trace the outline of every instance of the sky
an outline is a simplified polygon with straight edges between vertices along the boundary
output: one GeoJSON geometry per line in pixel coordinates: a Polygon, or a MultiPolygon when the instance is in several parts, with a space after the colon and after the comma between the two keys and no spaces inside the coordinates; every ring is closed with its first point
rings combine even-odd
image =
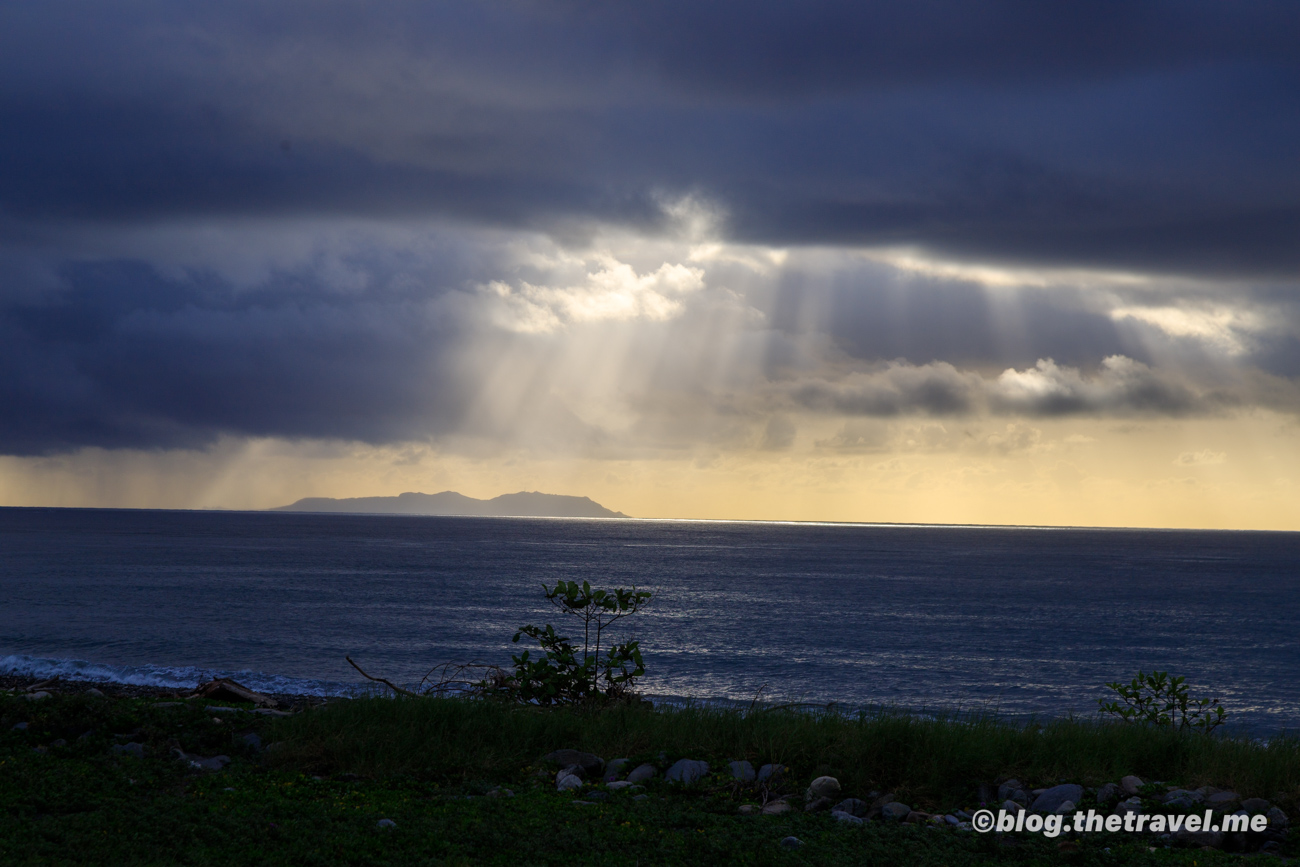
{"type": "Polygon", "coordinates": [[[1300,528],[1300,5],[1281,2],[661,2],[414,2],[0,2],[0,505],[262,509],[309,496],[349,497],[452,490],[481,498],[524,489],[580,495],[637,517],[1285,529],[1300,528]]]}

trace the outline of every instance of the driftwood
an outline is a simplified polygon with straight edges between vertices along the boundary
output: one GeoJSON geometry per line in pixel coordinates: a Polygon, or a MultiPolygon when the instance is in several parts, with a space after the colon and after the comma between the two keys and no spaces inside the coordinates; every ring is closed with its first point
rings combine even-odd
{"type": "Polygon", "coordinates": [[[196,695],[203,698],[220,701],[237,701],[250,702],[260,707],[274,708],[278,705],[277,701],[269,696],[253,691],[229,679],[219,678],[200,685],[196,690],[196,695]]]}
{"type": "Polygon", "coordinates": [[[33,693],[39,691],[58,685],[62,679],[58,676],[33,684],[25,688],[26,693],[33,693]]]}
{"type": "Polygon", "coordinates": [[[499,666],[476,663],[443,663],[429,670],[414,690],[399,686],[387,678],[371,675],[364,670],[349,656],[345,656],[346,661],[366,679],[383,684],[399,694],[411,697],[460,695],[483,696],[508,689],[514,684],[509,674],[499,666]]]}

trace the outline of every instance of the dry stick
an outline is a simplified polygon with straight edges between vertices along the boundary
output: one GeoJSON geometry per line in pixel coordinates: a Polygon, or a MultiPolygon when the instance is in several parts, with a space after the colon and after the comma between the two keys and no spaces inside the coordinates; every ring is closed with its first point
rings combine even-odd
{"type": "Polygon", "coordinates": [[[753,712],[755,706],[760,698],[761,694],[768,684],[765,683],[759,687],[746,713],[748,714],[753,712]]]}
{"type": "Polygon", "coordinates": [[[372,676],[367,673],[348,656],[344,658],[364,677],[372,681],[382,683],[399,693],[412,697],[419,697],[416,693],[409,691],[394,684],[385,678],[372,676]]]}

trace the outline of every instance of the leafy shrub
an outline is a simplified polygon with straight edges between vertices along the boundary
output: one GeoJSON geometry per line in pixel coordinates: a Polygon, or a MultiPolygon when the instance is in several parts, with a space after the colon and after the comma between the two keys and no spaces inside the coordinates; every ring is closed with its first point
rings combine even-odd
{"type": "Polygon", "coordinates": [[[1117,716],[1126,721],[1209,732],[1224,722],[1227,714],[1217,699],[1191,699],[1184,677],[1170,676],[1167,672],[1155,671],[1149,674],[1140,671],[1130,683],[1112,682],[1105,684],[1117,693],[1122,702],[1098,700],[1100,712],[1117,716]]]}
{"type": "Polygon", "coordinates": [[[554,588],[542,585],[546,598],[562,612],[580,621],[583,628],[581,652],[569,637],[561,635],[549,623],[542,627],[524,625],[514,634],[512,641],[517,643],[524,635],[538,642],[542,654],[534,657],[529,649],[512,658],[515,674],[502,684],[505,692],[512,698],[528,703],[551,704],[579,703],[599,699],[622,699],[631,696],[636,678],[646,673],[638,641],[632,640],[607,646],[603,657],[601,651],[605,631],[616,622],[636,613],[649,601],[651,593],[635,589],[592,590],[588,582],[559,581],[554,588]]]}

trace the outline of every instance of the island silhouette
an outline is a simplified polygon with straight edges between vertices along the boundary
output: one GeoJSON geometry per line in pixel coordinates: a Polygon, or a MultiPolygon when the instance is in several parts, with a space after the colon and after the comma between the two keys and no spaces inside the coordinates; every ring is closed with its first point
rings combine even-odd
{"type": "Polygon", "coordinates": [[[301,499],[292,504],[271,509],[272,511],[349,513],[354,514],[393,514],[435,516],[546,517],[627,518],[626,514],[606,508],[586,497],[529,492],[505,494],[486,500],[469,497],[456,492],[445,491],[435,494],[406,492],[396,496],[345,498],[311,497],[301,499]]]}

